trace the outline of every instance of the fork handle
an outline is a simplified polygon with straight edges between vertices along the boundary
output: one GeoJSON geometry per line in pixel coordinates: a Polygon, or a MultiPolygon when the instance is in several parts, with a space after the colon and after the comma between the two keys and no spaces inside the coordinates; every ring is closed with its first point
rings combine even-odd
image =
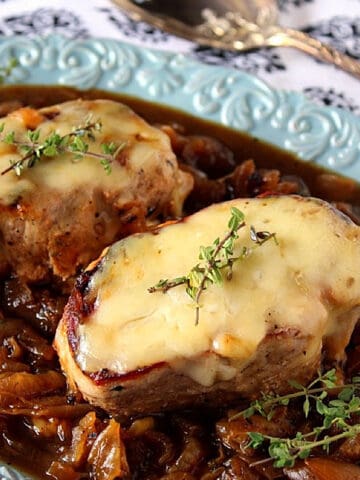
{"type": "Polygon", "coordinates": [[[360,79],[360,63],[349,56],[340,52],[334,48],[300,31],[287,28],[278,27],[275,32],[267,38],[267,44],[270,46],[286,46],[295,48],[307,53],[320,60],[334,65],[360,79]]]}

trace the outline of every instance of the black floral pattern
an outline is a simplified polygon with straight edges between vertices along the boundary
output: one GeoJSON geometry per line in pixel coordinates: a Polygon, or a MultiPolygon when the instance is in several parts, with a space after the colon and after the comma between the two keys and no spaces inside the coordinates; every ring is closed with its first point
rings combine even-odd
{"type": "MultiPolygon", "coordinates": [[[[94,2],[83,0],[76,0],[72,4],[66,0],[57,0],[57,4],[41,0],[0,0],[0,35],[10,36],[15,34],[24,36],[45,35],[58,33],[72,39],[94,36],[105,37],[110,35],[116,39],[133,41],[140,45],[188,53],[195,59],[208,64],[232,67],[267,79],[271,87],[291,89],[295,76],[300,78],[303,92],[311,99],[319,104],[340,107],[360,115],[360,99],[357,105],[355,100],[360,97],[360,89],[355,82],[344,83],[344,76],[338,76],[324,63],[318,63],[313,71],[314,60],[304,54],[303,61],[297,63],[298,55],[290,55],[288,50],[277,48],[238,53],[176,41],[175,37],[146,23],[133,21],[110,0],[98,0],[94,2]],[[105,31],[107,25],[110,32],[105,31]]],[[[277,0],[279,8],[284,15],[280,14],[280,23],[285,25],[285,17],[295,21],[288,24],[305,25],[304,31],[356,59],[360,60],[360,0],[332,0],[331,12],[337,12],[337,16],[327,10],[328,0],[277,0]]]]}
{"type": "Polygon", "coordinates": [[[261,72],[273,73],[273,72],[285,70],[286,68],[279,54],[275,53],[273,50],[263,49],[253,52],[240,53],[205,47],[196,47],[193,52],[196,59],[208,64],[216,65],[231,66],[249,73],[255,74],[261,72]]]}
{"type": "Polygon", "coordinates": [[[99,8],[99,11],[106,14],[109,21],[124,35],[140,41],[147,41],[154,44],[168,41],[170,35],[163,31],[144,22],[138,22],[134,21],[121,12],[119,9],[105,8],[99,8]]]}
{"type": "Polygon", "coordinates": [[[87,30],[82,23],[81,19],[79,18],[70,11],[63,9],[58,9],[45,8],[38,9],[28,13],[26,12],[21,14],[9,16],[2,19],[0,23],[0,34],[5,35],[32,35],[36,34],[45,35],[51,33],[59,33],[71,38],[83,38],[88,36],[87,30]]]}
{"type": "Polygon", "coordinates": [[[278,3],[279,9],[283,11],[287,11],[288,9],[288,7],[300,7],[306,4],[312,3],[315,0],[278,0],[278,3]]]}
{"type": "Polygon", "coordinates": [[[304,94],[310,99],[316,103],[323,105],[342,108],[352,111],[354,113],[360,113],[360,105],[355,103],[353,98],[348,97],[344,92],[336,91],[334,88],[326,89],[319,87],[316,86],[312,87],[308,87],[304,89],[304,94]]]}
{"type": "Polygon", "coordinates": [[[342,52],[347,54],[353,58],[360,59],[360,17],[337,16],[330,19],[304,29],[305,32],[321,40],[330,44],[342,52]]]}

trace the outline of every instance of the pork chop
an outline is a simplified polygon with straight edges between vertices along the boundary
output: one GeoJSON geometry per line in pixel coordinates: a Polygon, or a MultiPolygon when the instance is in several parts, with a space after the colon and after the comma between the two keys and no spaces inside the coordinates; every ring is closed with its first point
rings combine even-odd
{"type": "Polygon", "coordinates": [[[3,127],[0,144],[0,214],[0,274],[10,269],[25,282],[38,282],[46,280],[66,280],[99,255],[104,247],[129,233],[143,230],[158,217],[164,218],[181,214],[183,201],[192,186],[192,176],[180,171],[168,138],[164,133],[148,124],[125,105],[110,100],[76,100],[38,110],[21,109],[0,120],[3,127]],[[64,152],[46,157],[42,155],[39,161],[30,168],[24,168],[19,176],[14,169],[6,170],[26,155],[26,146],[41,145],[53,135],[65,136],[82,126],[85,134],[81,137],[87,144],[88,151],[97,156],[86,154],[81,158],[70,152],[64,152]],[[108,169],[104,168],[102,155],[104,145],[114,145],[118,153],[108,169]],[[88,137],[85,126],[92,123],[101,124],[101,130],[91,131],[88,137]],[[39,131],[39,138],[30,140],[29,133],[39,131]],[[7,141],[8,134],[13,135],[13,140],[7,141]]]}
{"type": "Polygon", "coordinates": [[[150,413],[204,403],[222,404],[240,396],[249,398],[262,392],[274,391],[282,394],[289,389],[288,379],[308,382],[318,370],[323,355],[332,362],[342,362],[352,332],[360,314],[360,227],[324,201],[293,196],[261,199],[241,199],[211,206],[176,223],[167,224],[153,232],[132,235],[112,245],[78,280],[56,333],[55,346],[71,387],[80,391],[87,400],[121,417],[150,413]],[[167,290],[150,293],[149,289],[161,279],[174,279],[187,275],[198,262],[199,248],[225,236],[232,206],[244,212],[246,225],[238,233],[234,253],[240,255],[245,245],[249,250],[254,243],[250,227],[276,234],[277,242],[268,241],[234,264],[231,278],[209,285],[201,296],[198,325],[195,321],[195,303],[188,295],[184,284],[167,290]]]}

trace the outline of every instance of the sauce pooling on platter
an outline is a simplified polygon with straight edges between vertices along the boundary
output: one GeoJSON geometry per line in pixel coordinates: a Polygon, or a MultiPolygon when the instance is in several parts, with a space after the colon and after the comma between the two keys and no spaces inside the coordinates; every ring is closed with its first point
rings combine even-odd
{"type": "MultiPolygon", "coordinates": [[[[68,388],[52,343],[57,326],[74,284],[74,273],[59,275],[52,272],[34,276],[22,274],[16,263],[1,261],[1,256],[13,239],[2,232],[3,251],[0,255],[1,284],[0,303],[0,450],[2,459],[42,478],[71,479],[84,478],[103,479],[116,478],[154,480],[221,480],[235,478],[250,480],[298,478],[323,478],[316,472],[327,471],[329,478],[360,478],[356,451],[360,451],[360,435],[330,444],[328,456],[323,449],[313,449],[309,458],[274,467],[265,447],[249,449],[249,430],[273,438],[293,438],[298,430],[305,435],[318,426],[319,418],[311,410],[307,418],[302,415],[303,405],[300,397],[295,403],[281,402],[268,418],[256,413],[247,418],[233,414],[247,408],[251,399],[238,397],[194,407],[180,407],[146,412],[139,416],[123,417],[119,424],[116,409],[97,408],[84,401],[77,388],[68,388]]],[[[345,214],[359,224],[360,186],[353,180],[341,177],[312,164],[301,162],[292,155],[255,138],[165,107],[131,98],[97,91],[80,92],[71,88],[55,87],[1,87],[0,92],[0,116],[27,107],[34,109],[48,107],[42,113],[50,112],[48,119],[56,121],[52,105],[82,99],[86,101],[105,99],[124,103],[156,128],[146,126],[161,143],[168,165],[176,156],[178,164],[169,166],[176,184],[181,186],[182,197],[169,195],[164,202],[179,203],[173,209],[151,204],[142,216],[127,201],[120,206],[119,222],[127,226],[126,231],[113,237],[107,244],[131,233],[155,228],[159,222],[171,222],[215,203],[242,198],[272,199],[285,195],[294,195],[320,197],[345,214]]],[[[329,354],[333,344],[327,343],[322,353],[324,372],[332,372],[327,381],[344,384],[360,373],[359,355],[360,351],[359,328],[355,327],[351,340],[341,333],[347,347],[345,356],[339,362],[329,354]]],[[[71,298],[73,311],[81,311],[78,317],[90,315],[92,277],[101,278],[101,264],[83,273],[78,279],[71,298]]],[[[21,203],[21,199],[12,203],[9,218],[28,218],[33,226],[37,220],[28,205],[21,203]]],[[[340,308],[334,287],[325,291],[322,299],[332,311],[340,308]]],[[[105,367],[94,381],[100,387],[111,381],[112,370],[105,367]]],[[[104,245],[92,249],[90,260],[96,260],[104,245]]],[[[357,418],[350,416],[349,429],[356,433],[357,418]]],[[[20,245],[24,235],[18,235],[19,256],[29,247],[20,245]]],[[[123,385],[114,385],[113,396],[120,395],[123,385]]],[[[92,214],[97,221],[103,207],[102,203],[92,214]]],[[[354,290],[355,279],[348,279],[347,291],[354,290]]],[[[351,320],[354,328],[357,318],[353,314],[342,321],[351,320]]],[[[88,263],[88,258],[75,269],[76,273],[88,263]]],[[[36,181],[38,163],[31,172],[36,181]]],[[[66,243],[66,235],[62,235],[58,243],[66,243]]],[[[286,336],[279,324],[277,334],[286,336]]],[[[101,140],[109,145],[113,138],[101,140]]],[[[154,169],[160,176],[157,164],[152,164],[154,169]]],[[[230,372],[227,364],[223,376],[230,372]]],[[[34,272],[36,265],[27,270],[34,272]]],[[[315,388],[322,385],[321,378],[315,388]]],[[[49,193],[48,204],[53,200],[49,193]]],[[[5,213],[2,204],[0,215],[5,213]]],[[[162,173],[163,180],[169,173],[162,173]]]]}

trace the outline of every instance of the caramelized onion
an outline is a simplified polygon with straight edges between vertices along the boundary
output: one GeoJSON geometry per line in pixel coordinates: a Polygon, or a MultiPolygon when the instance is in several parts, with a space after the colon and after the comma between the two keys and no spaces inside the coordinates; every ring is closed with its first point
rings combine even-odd
{"type": "Polygon", "coordinates": [[[4,282],[2,294],[3,298],[1,303],[8,314],[24,319],[36,330],[49,337],[54,335],[59,320],[60,320],[66,300],[66,297],[58,294],[56,295],[45,288],[35,287],[31,288],[27,285],[23,283],[16,278],[10,278],[4,282]]]}
{"type": "Polygon", "coordinates": [[[58,479],[72,479],[83,478],[83,472],[89,473],[90,477],[95,480],[113,480],[123,478],[129,474],[129,469],[126,457],[124,444],[121,438],[121,433],[120,426],[113,418],[104,426],[101,421],[97,419],[95,412],[90,412],[79,421],[77,426],[73,429],[71,445],[59,459],[52,462],[47,473],[58,479]]]}
{"type": "Polygon", "coordinates": [[[201,462],[206,456],[206,452],[203,445],[200,440],[195,437],[189,437],[186,441],[182,452],[175,462],[168,471],[171,473],[178,471],[185,472],[194,473],[201,462]]]}
{"type": "Polygon", "coordinates": [[[206,136],[195,135],[193,136],[188,136],[182,149],[178,153],[182,161],[188,165],[205,172],[209,178],[217,178],[231,172],[236,166],[233,152],[223,144],[217,140],[206,136]]]}
{"type": "Polygon", "coordinates": [[[223,420],[218,422],[216,426],[217,433],[223,444],[227,447],[239,451],[246,456],[250,456],[254,453],[252,449],[248,448],[249,439],[248,432],[258,432],[267,435],[278,437],[285,436],[289,436],[294,433],[294,429],[293,418],[290,416],[286,407],[280,407],[275,410],[271,421],[259,415],[254,415],[247,419],[241,417],[235,420],[223,420]]]}
{"type": "Polygon", "coordinates": [[[51,345],[39,334],[31,327],[27,325],[24,321],[17,319],[7,319],[0,322],[0,345],[4,344],[5,340],[14,338],[22,347],[30,353],[47,362],[51,361],[55,359],[55,352],[51,345]]]}
{"type": "Polygon", "coordinates": [[[48,469],[46,473],[52,478],[56,480],[64,480],[62,479],[71,480],[79,480],[84,478],[84,474],[82,472],[78,472],[69,464],[65,464],[59,461],[53,461],[48,469]]]}
{"type": "MultiPolygon", "coordinates": [[[[38,458],[40,471],[57,480],[135,478],[139,480],[259,480],[285,478],[292,480],[360,480],[359,467],[343,461],[360,462],[360,436],[345,440],[334,452],[342,462],[325,457],[309,459],[290,469],[277,469],[264,459],[267,452],[248,448],[248,431],[256,431],[280,437],[292,437],[297,430],[304,432],[313,427],[314,418],[309,418],[306,424],[299,423],[293,407],[277,411],[271,422],[257,415],[248,420],[241,419],[231,422],[227,420],[216,421],[204,412],[198,412],[188,422],[184,413],[136,419],[124,434],[118,423],[104,414],[100,418],[88,403],[69,404],[65,392],[65,378],[56,371],[57,365],[55,353],[48,341],[54,333],[66,299],[55,285],[28,286],[13,278],[8,278],[1,284],[0,307],[5,313],[22,319],[5,319],[0,311],[0,451],[11,459],[38,458]],[[24,431],[31,439],[22,438],[24,431]],[[65,433],[59,434],[58,428],[63,428],[65,433]]],[[[186,204],[187,211],[194,211],[211,203],[237,197],[291,194],[310,195],[310,190],[294,169],[288,175],[262,161],[260,169],[247,155],[240,155],[242,162],[236,163],[237,151],[231,152],[227,146],[215,139],[200,135],[185,135],[185,128],[163,126],[184,170],[192,172],[196,185],[186,204]]],[[[360,223],[360,208],[350,203],[357,187],[353,180],[341,178],[331,174],[317,175],[310,185],[314,186],[355,222],[360,223]]],[[[357,336],[348,350],[345,376],[350,377],[360,373],[360,327],[357,336]]],[[[6,113],[18,107],[17,103],[5,102],[0,107],[6,113]]],[[[41,90],[41,103],[50,102],[41,90]]],[[[225,414],[216,412],[216,420],[225,414]]]]}
{"type": "Polygon", "coordinates": [[[162,432],[156,431],[147,431],[144,436],[145,440],[150,442],[158,448],[156,448],[159,452],[158,462],[159,466],[164,466],[169,465],[174,458],[176,449],[174,444],[168,436],[162,432]]]}
{"type": "Polygon", "coordinates": [[[133,421],[130,427],[128,428],[127,433],[132,436],[136,436],[141,435],[150,430],[153,430],[155,426],[155,422],[153,417],[146,417],[138,419],[137,419],[133,421]]]}
{"type": "Polygon", "coordinates": [[[129,473],[129,469],[126,457],[124,444],[123,443],[121,437],[120,425],[113,419],[111,419],[108,425],[98,436],[93,444],[88,457],[88,462],[91,467],[92,478],[95,480],[113,480],[123,478],[129,473]]]}
{"type": "Polygon", "coordinates": [[[3,373],[0,376],[0,397],[9,395],[23,399],[29,399],[35,397],[39,397],[63,389],[66,385],[65,377],[60,373],[53,371],[49,371],[45,373],[33,374],[27,372],[3,373]]]}
{"type": "Polygon", "coordinates": [[[307,459],[302,467],[291,469],[285,469],[286,477],[290,480],[360,480],[360,467],[356,465],[334,460],[324,457],[315,457],[307,459]]]}
{"type": "Polygon", "coordinates": [[[74,468],[78,468],[83,465],[86,461],[93,443],[97,434],[97,429],[96,425],[97,421],[95,412],[90,412],[82,418],[77,426],[73,429],[71,446],[66,454],[62,458],[63,462],[71,464],[74,468]]]}
{"type": "Polygon", "coordinates": [[[310,472],[314,475],[317,480],[360,480],[360,467],[356,465],[333,460],[329,458],[323,457],[317,458],[310,458],[305,461],[305,463],[310,472]]]}
{"type": "Polygon", "coordinates": [[[161,477],[159,480],[196,480],[196,477],[188,473],[182,472],[172,472],[174,473],[165,474],[167,475],[161,477]]]}
{"type": "Polygon", "coordinates": [[[225,480],[231,480],[235,479],[248,480],[262,480],[262,476],[255,471],[250,468],[241,458],[237,456],[233,456],[230,461],[225,472],[220,479],[225,480]]]}
{"type": "Polygon", "coordinates": [[[33,398],[27,399],[19,397],[10,393],[2,394],[0,392],[0,415],[6,415],[17,416],[21,415],[28,416],[53,417],[64,418],[77,418],[87,413],[87,412],[93,408],[87,403],[71,405],[67,403],[67,398],[64,396],[54,396],[39,398],[33,398]]]}

